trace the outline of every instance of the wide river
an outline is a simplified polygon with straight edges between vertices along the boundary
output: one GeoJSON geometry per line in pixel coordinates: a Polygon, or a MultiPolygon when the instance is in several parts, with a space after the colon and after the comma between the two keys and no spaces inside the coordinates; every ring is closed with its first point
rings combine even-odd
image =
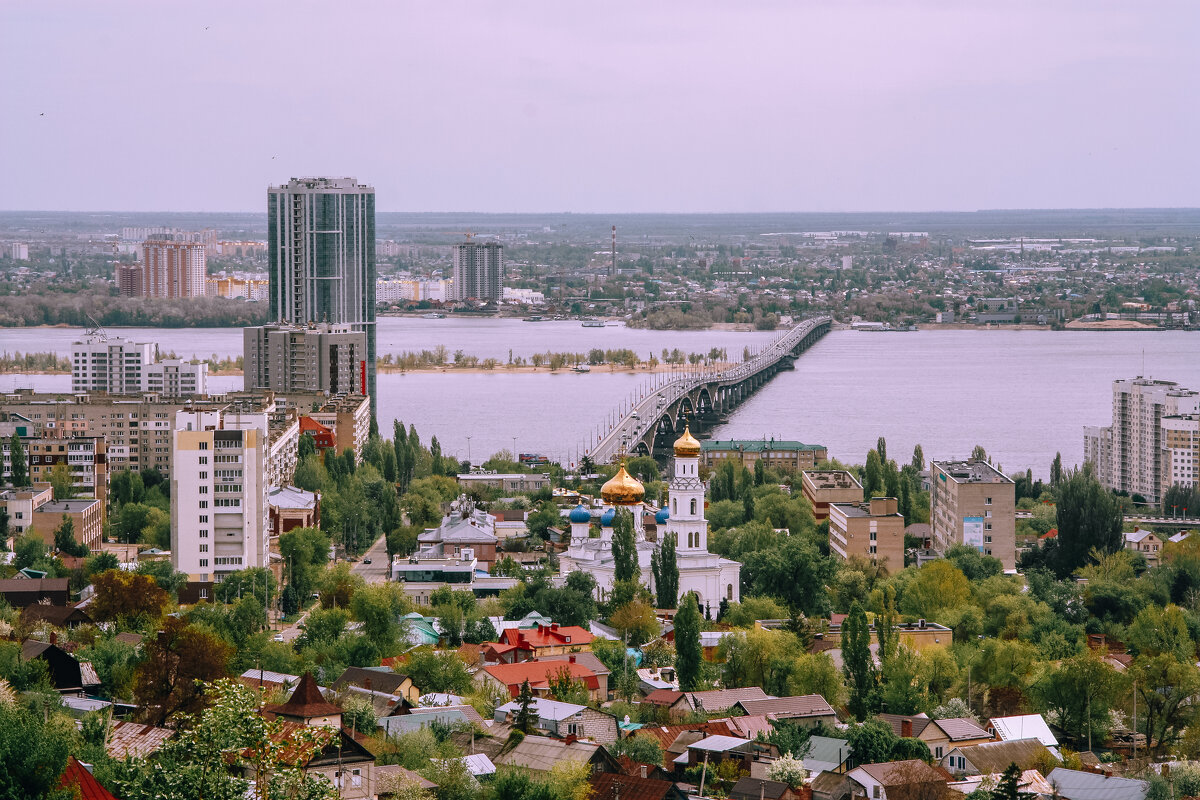
{"type": "MultiPolygon", "coordinates": [[[[1044,478],[1056,451],[1070,465],[1082,460],[1082,425],[1107,424],[1111,417],[1111,381],[1143,374],[1200,389],[1200,334],[1181,332],[1061,332],[985,330],[900,333],[832,332],[796,362],[796,370],[780,374],[713,432],[716,437],[797,439],[827,446],[832,457],[860,464],[879,436],[886,436],[890,457],[907,463],[915,444],[921,443],[927,458],[961,458],[979,443],[1009,472],[1029,468],[1044,478]]],[[[378,376],[380,428],[390,433],[394,417],[415,425],[424,442],[436,434],[446,451],[477,460],[501,449],[536,452],[569,462],[579,457],[598,426],[619,403],[649,383],[649,376],[626,373],[507,374],[503,373],[417,373],[378,376]]],[[[430,320],[388,317],[380,320],[378,346],[380,354],[437,347],[501,360],[549,350],[583,352],[592,348],[631,348],[644,358],[665,348],[695,353],[723,347],[736,359],[745,347],[758,348],[773,335],[755,332],[661,332],[618,327],[582,328],[578,322],[525,323],[515,320],[430,320]]],[[[161,349],[185,356],[235,356],[241,353],[241,329],[109,329],[110,334],[157,341],[161,349]]],[[[79,329],[0,329],[0,351],[68,353],[79,329]]],[[[30,386],[49,391],[70,389],[67,376],[21,376],[0,374],[0,390],[30,386]]],[[[213,388],[238,388],[241,378],[210,378],[213,388]]]]}

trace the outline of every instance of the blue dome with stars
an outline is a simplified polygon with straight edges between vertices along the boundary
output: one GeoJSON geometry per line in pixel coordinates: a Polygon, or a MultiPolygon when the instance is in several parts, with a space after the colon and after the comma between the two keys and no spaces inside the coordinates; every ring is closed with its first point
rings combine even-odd
{"type": "Polygon", "coordinates": [[[586,524],[591,522],[591,513],[580,503],[569,513],[568,518],[571,523],[576,524],[586,524]]]}
{"type": "Polygon", "coordinates": [[[611,527],[616,515],[616,509],[610,508],[604,512],[600,520],[602,527],[611,527]]]}

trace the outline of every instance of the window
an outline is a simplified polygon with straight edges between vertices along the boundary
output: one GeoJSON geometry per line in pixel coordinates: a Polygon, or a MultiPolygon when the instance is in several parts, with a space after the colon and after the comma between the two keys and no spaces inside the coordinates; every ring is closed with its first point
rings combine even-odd
{"type": "Polygon", "coordinates": [[[697,512],[697,500],[693,497],[690,502],[690,514],[695,515],[697,512]]]}
{"type": "Polygon", "coordinates": [[[203,553],[207,553],[209,548],[208,544],[200,544],[199,547],[199,552],[203,553]]]}
{"type": "Polygon", "coordinates": [[[199,488],[198,486],[199,494],[207,494],[208,492],[208,487],[206,486],[200,486],[199,488]]]}
{"type": "Polygon", "coordinates": [[[940,759],[943,755],[943,747],[939,746],[935,748],[935,757],[940,759]]]}
{"type": "Polygon", "coordinates": [[[203,451],[209,450],[208,449],[208,443],[206,442],[200,442],[199,445],[199,449],[203,451]]]}
{"type": "Polygon", "coordinates": [[[733,586],[731,583],[727,585],[727,600],[733,601],[733,586]]]}
{"type": "Polygon", "coordinates": [[[202,480],[206,480],[208,477],[208,473],[202,470],[199,474],[199,479],[202,480]]]}
{"type": "Polygon", "coordinates": [[[208,565],[208,559],[204,558],[206,559],[199,559],[199,566],[202,567],[207,567],[208,565]]]}
{"type": "Polygon", "coordinates": [[[203,509],[207,509],[208,507],[208,501],[206,500],[201,500],[198,504],[199,508],[203,509]]]}
{"type": "Polygon", "coordinates": [[[985,500],[985,505],[991,505],[992,503],[992,498],[990,497],[986,497],[985,500]]]}
{"type": "Polygon", "coordinates": [[[200,515],[199,518],[199,522],[202,523],[207,523],[209,520],[208,515],[200,515]]]}
{"type": "Polygon", "coordinates": [[[880,798],[881,794],[880,793],[880,786],[876,785],[872,787],[872,798],[880,798]]]}

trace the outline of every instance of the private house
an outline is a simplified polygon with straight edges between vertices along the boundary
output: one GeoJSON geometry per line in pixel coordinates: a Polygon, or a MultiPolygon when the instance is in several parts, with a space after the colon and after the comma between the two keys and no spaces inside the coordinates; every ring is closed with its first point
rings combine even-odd
{"type": "Polygon", "coordinates": [[[1149,567],[1158,566],[1164,544],[1161,538],[1151,531],[1138,528],[1133,531],[1124,534],[1124,546],[1127,550],[1141,554],[1145,559],[1149,567]]]}
{"type": "Polygon", "coordinates": [[[729,796],[730,800],[810,800],[813,791],[808,787],[802,787],[795,789],[784,783],[763,778],[746,776],[738,779],[730,791],[729,796]]]}
{"type": "MultiPolygon", "coordinates": [[[[331,728],[330,736],[323,746],[315,750],[304,764],[306,774],[323,776],[336,787],[340,796],[346,800],[371,800],[375,793],[373,774],[375,758],[351,733],[342,727],[342,709],[326,701],[311,673],[305,673],[288,701],[283,704],[266,706],[262,712],[269,717],[282,720],[286,725],[277,738],[280,743],[291,742],[299,730],[305,727],[331,728]]],[[[243,766],[248,778],[254,778],[252,767],[243,766]]]]}
{"type": "Polygon", "coordinates": [[[503,631],[500,635],[498,644],[512,648],[515,654],[513,661],[529,660],[549,656],[589,651],[594,636],[587,630],[577,626],[560,626],[557,622],[549,625],[539,625],[531,629],[510,628],[503,631]]]}
{"type": "Polygon", "coordinates": [[[608,773],[601,772],[592,776],[589,782],[591,786],[590,800],[687,800],[687,795],[672,782],[645,776],[608,773]]]}
{"type": "Polygon", "coordinates": [[[848,740],[822,736],[811,736],[806,749],[801,757],[807,769],[814,775],[821,772],[828,772],[840,774],[845,773],[849,767],[852,753],[848,740]]]}
{"type": "Polygon", "coordinates": [[[453,505],[451,513],[444,517],[439,527],[426,530],[418,535],[419,556],[423,558],[449,558],[476,559],[480,568],[489,572],[496,561],[497,538],[495,534],[495,517],[480,510],[464,498],[459,498],[453,505]]]}
{"type": "Polygon", "coordinates": [[[576,740],[561,740],[542,736],[528,735],[512,749],[494,758],[496,766],[512,766],[523,767],[535,772],[548,772],[561,762],[583,762],[591,765],[593,772],[605,772],[617,774],[621,772],[619,765],[603,746],[595,743],[576,740]]]}
{"type": "MultiPolygon", "coordinates": [[[[613,744],[619,737],[617,719],[611,714],[581,705],[540,698],[535,698],[529,706],[534,718],[534,727],[552,736],[560,738],[573,737],[592,741],[604,745],[613,744]]],[[[516,700],[495,708],[495,721],[511,725],[515,723],[521,704],[516,700]]]]}
{"type": "Polygon", "coordinates": [[[707,713],[728,711],[738,704],[747,701],[766,700],[770,698],[761,687],[747,687],[745,688],[713,690],[684,693],[684,697],[688,711],[698,711],[707,713]]]}
{"type": "Polygon", "coordinates": [[[599,679],[590,669],[576,662],[542,661],[529,661],[512,664],[497,664],[484,666],[476,674],[475,679],[477,683],[506,691],[513,697],[518,697],[522,683],[528,681],[535,696],[548,694],[551,682],[563,675],[582,684],[589,694],[591,700],[601,701],[599,679]]]}
{"type": "Polygon", "coordinates": [[[924,715],[908,716],[889,714],[879,714],[878,718],[888,722],[898,736],[918,738],[927,744],[935,760],[941,760],[952,748],[985,743],[993,740],[992,735],[973,721],[965,718],[953,719],[933,720],[924,715]]]}
{"type": "Polygon", "coordinates": [[[588,650],[576,653],[543,656],[536,660],[544,662],[573,662],[581,665],[589,669],[596,675],[599,686],[598,691],[601,698],[608,699],[610,695],[609,681],[611,672],[595,654],[588,650]]]}
{"type": "Polygon", "coordinates": [[[250,688],[257,689],[264,693],[279,691],[291,691],[299,682],[300,676],[253,668],[247,670],[239,676],[239,681],[250,688]]]}
{"type": "Polygon", "coordinates": [[[483,730],[486,726],[484,720],[472,706],[463,704],[445,706],[405,709],[394,714],[378,717],[377,722],[384,730],[388,736],[394,736],[418,730],[435,724],[453,727],[460,726],[483,730]]]}
{"type": "Polygon", "coordinates": [[[315,527],[319,525],[319,495],[292,486],[271,487],[268,496],[268,520],[270,535],[276,538],[282,534],[299,527],[315,527]]]}
{"type": "Polygon", "coordinates": [[[57,628],[73,629],[85,624],[92,624],[92,619],[83,609],[75,607],[45,605],[40,603],[27,606],[22,610],[20,617],[22,623],[26,628],[35,627],[40,624],[44,624],[57,628]]]}
{"type": "Polygon", "coordinates": [[[1053,788],[1056,796],[1070,800],[1095,800],[1100,797],[1106,800],[1145,800],[1149,790],[1149,785],[1146,781],[1067,769],[1058,766],[1045,777],[1053,788]]]}
{"type": "Polygon", "coordinates": [[[128,757],[139,758],[146,757],[159,750],[168,738],[174,735],[175,730],[119,720],[115,720],[110,726],[105,746],[106,753],[114,759],[123,760],[128,757]]]}
{"type": "Polygon", "coordinates": [[[692,711],[688,703],[685,694],[681,691],[663,688],[652,691],[642,699],[641,704],[654,707],[660,711],[660,718],[671,719],[680,719],[692,711]]]}
{"type": "Polygon", "coordinates": [[[776,746],[762,741],[757,741],[735,736],[717,735],[710,735],[688,744],[685,753],[674,760],[678,770],[699,765],[707,761],[710,767],[728,761],[736,762],[739,768],[751,774],[755,772],[754,764],[764,761],[772,761],[779,757],[779,751],[776,746]]]}
{"type": "Polygon", "coordinates": [[[117,798],[105,789],[86,767],[73,756],[69,754],[66,767],[59,781],[59,788],[67,790],[70,795],[85,800],[117,800],[117,798]]]}
{"type": "MultiPolygon", "coordinates": [[[[1022,772],[1018,780],[1018,790],[1019,796],[1053,797],[1054,793],[1054,788],[1044,776],[1036,769],[1030,769],[1022,772]]],[[[998,785],[1003,777],[1002,773],[991,773],[982,775],[972,776],[948,783],[951,789],[963,795],[968,795],[981,789],[987,790],[998,785]]]]}
{"type": "Polygon", "coordinates": [[[336,692],[346,691],[347,687],[355,687],[368,691],[382,692],[388,695],[399,696],[412,706],[417,706],[421,694],[409,676],[385,670],[355,667],[347,667],[331,687],[336,692]]]}
{"type": "Polygon", "coordinates": [[[1035,738],[1057,756],[1057,750],[1059,742],[1042,715],[1038,714],[1028,714],[1003,717],[991,718],[988,723],[988,729],[999,741],[1006,741],[1018,739],[1035,738]]]}
{"type": "Polygon", "coordinates": [[[37,578],[17,577],[8,579],[0,579],[0,597],[10,606],[20,609],[36,604],[47,604],[57,606],[66,606],[69,601],[69,578],[37,578]]]}
{"type": "Polygon", "coordinates": [[[1005,741],[995,741],[971,746],[955,747],[939,761],[942,768],[957,776],[968,776],[1003,772],[1011,764],[1016,764],[1022,771],[1033,769],[1046,762],[1050,755],[1046,747],[1036,738],[1028,738],[1005,741]]]}
{"type": "Polygon", "coordinates": [[[90,676],[86,677],[79,661],[72,655],[57,646],[56,637],[52,633],[49,643],[27,638],[22,644],[21,653],[21,661],[41,660],[46,664],[51,682],[60,694],[82,693],[85,689],[99,684],[93,669],[88,665],[90,676]]]}
{"type": "Polygon", "coordinates": [[[637,732],[652,736],[657,739],[664,753],[664,766],[673,772],[676,767],[676,760],[686,754],[687,746],[708,736],[735,736],[727,721],[707,721],[709,722],[665,726],[649,725],[643,727],[637,732]]]}
{"type": "Polygon", "coordinates": [[[740,700],[732,706],[735,712],[739,711],[748,716],[765,715],[773,719],[786,719],[803,723],[810,727],[820,724],[834,725],[839,721],[836,712],[820,694],[751,700],[740,700]]]}
{"type": "Polygon", "coordinates": [[[909,760],[863,765],[852,769],[847,774],[851,797],[855,800],[921,800],[925,798],[945,795],[947,779],[945,774],[918,759],[909,760]]]}

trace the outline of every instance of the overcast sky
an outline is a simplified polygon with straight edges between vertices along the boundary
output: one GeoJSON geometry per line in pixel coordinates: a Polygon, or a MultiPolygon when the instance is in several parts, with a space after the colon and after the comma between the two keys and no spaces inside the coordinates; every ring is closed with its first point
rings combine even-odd
{"type": "Polygon", "coordinates": [[[963,210],[986,208],[1200,206],[1200,3],[998,0],[994,2],[800,2],[446,2],[170,2],[2,0],[0,9],[0,209],[264,211],[266,187],[294,176],[349,175],[376,186],[379,211],[573,211],[577,212],[963,210]]]}

